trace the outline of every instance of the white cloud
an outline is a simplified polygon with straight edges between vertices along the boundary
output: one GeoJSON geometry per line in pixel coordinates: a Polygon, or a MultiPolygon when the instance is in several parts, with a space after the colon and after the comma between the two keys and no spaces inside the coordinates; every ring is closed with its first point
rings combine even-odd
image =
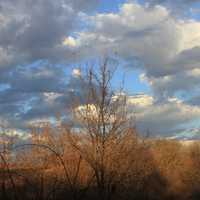
{"type": "Polygon", "coordinates": [[[79,69],[75,69],[77,68],[73,69],[72,74],[73,76],[77,78],[81,76],[81,70],[79,69]]]}
{"type": "MultiPolygon", "coordinates": [[[[198,134],[194,134],[194,127],[190,123],[196,120],[200,119],[200,107],[190,105],[176,98],[170,98],[164,103],[160,104],[156,103],[154,98],[150,95],[142,94],[137,94],[139,95],[127,96],[127,103],[129,115],[135,119],[134,123],[140,132],[140,133],[145,135],[147,131],[153,136],[160,136],[182,138],[184,136],[189,138],[189,136],[192,137],[196,136],[198,134]]],[[[76,117],[80,120],[85,120],[86,115],[90,120],[96,120],[98,117],[98,108],[91,104],[86,105],[82,105],[78,107],[75,111],[76,117]]],[[[109,116],[108,119],[112,121],[115,119],[109,116]]],[[[116,95],[113,99],[114,100],[120,96],[116,95]]]]}
{"type": "Polygon", "coordinates": [[[182,34],[182,47],[180,49],[181,51],[193,48],[197,46],[200,46],[200,22],[193,20],[190,21],[186,23],[184,22],[183,21],[181,25],[180,23],[182,34]]]}
{"type": "Polygon", "coordinates": [[[137,108],[141,108],[145,109],[147,107],[152,105],[154,101],[153,97],[148,95],[140,94],[142,95],[129,96],[127,100],[127,102],[129,105],[133,105],[137,107],[137,108]]]}
{"type": "Polygon", "coordinates": [[[169,135],[178,134],[180,127],[184,125],[189,127],[189,123],[200,118],[200,107],[196,106],[189,105],[178,99],[174,98],[168,99],[165,103],[159,104],[155,103],[153,97],[148,95],[137,95],[135,96],[131,96],[129,101],[130,113],[135,115],[136,122],[136,126],[144,133],[149,130],[152,135],[164,135],[168,136],[169,135]]]}
{"type": "Polygon", "coordinates": [[[77,42],[73,37],[69,36],[70,37],[66,37],[63,41],[63,45],[64,45],[74,48],[75,46],[76,48],[78,44],[77,43],[77,42]]]}
{"type": "Polygon", "coordinates": [[[43,93],[45,101],[50,104],[56,103],[55,102],[55,101],[57,98],[62,96],[62,94],[53,92],[48,92],[50,93],[44,92],[46,93],[43,93]]]}
{"type": "Polygon", "coordinates": [[[191,74],[194,74],[200,67],[200,60],[199,56],[200,50],[200,22],[183,18],[183,19],[174,17],[168,9],[163,6],[158,5],[151,8],[133,2],[122,4],[122,5],[118,13],[109,13],[97,14],[93,16],[88,16],[88,19],[91,25],[87,31],[83,31],[77,34],[76,40],[80,45],[80,50],[83,57],[95,56],[112,52],[116,52],[123,59],[128,62],[130,67],[136,67],[143,70],[143,81],[146,76],[146,80],[150,85],[153,90],[160,99],[167,98],[176,94],[176,92],[183,91],[187,92],[188,88],[193,92],[193,88],[200,86],[200,79],[195,74],[195,80],[191,80],[191,74]],[[136,64],[135,59],[138,59],[140,62],[136,64]],[[175,79],[177,75],[180,80],[175,79]],[[184,80],[185,84],[180,84],[184,80]],[[187,88],[185,86],[187,82],[187,88]]]}

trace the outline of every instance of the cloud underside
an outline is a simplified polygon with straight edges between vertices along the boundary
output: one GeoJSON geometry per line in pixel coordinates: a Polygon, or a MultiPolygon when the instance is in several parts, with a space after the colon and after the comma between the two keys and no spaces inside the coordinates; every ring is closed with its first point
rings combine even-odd
{"type": "Polygon", "coordinates": [[[146,1],[147,4],[142,5],[132,2],[122,4],[117,13],[93,13],[99,4],[98,0],[89,0],[85,1],[77,0],[37,0],[37,2],[30,0],[1,0],[0,5],[0,110],[0,120],[10,128],[24,129],[30,124],[42,120],[49,120],[58,113],[64,113],[65,109],[70,102],[70,93],[75,91],[81,95],[83,84],[79,81],[80,71],[75,69],[71,77],[67,76],[65,72],[66,65],[103,55],[113,53],[126,63],[124,67],[142,70],[140,80],[146,82],[152,90],[152,95],[139,97],[141,102],[153,99],[151,103],[142,106],[137,104],[131,107],[137,111],[137,119],[138,127],[143,131],[148,130],[154,134],[167,136],[189,128],[189,124],[200,119],[200,99],[198,94],[200,83],[200,21],[185,17],[181,11],[196,5],[196,0],[184,1],[180,6],[180,1],[146,1]],[[182,13],[178,17],[173,12],[178,9],[182,13]]]}
{"type": "Polygon", "coordinates": [[[146,95],[138,95],[129,97],[129,108],[130,112],[134,114],[136,125],[139,131],[145,135],[154,136],[175,137],[180,138],[184,138],[184,133],[191,138],[196,137],[197,139],[199,132],[199,128],[194,126],[194,124],[191,128],[190,124],[195,121],[198,121],[200,117],[200,107],[194,106],[189,105],[182,101],[176,98],[172,98],[168,99],[168,101],[161,104],[155,104],[155,100],[152,96],[146,95]],[[190,135],[187,133],[193,133],[190,135]]]}

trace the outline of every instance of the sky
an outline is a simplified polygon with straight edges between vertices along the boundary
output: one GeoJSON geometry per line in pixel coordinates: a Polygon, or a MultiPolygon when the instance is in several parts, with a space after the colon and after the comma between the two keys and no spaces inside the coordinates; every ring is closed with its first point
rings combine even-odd
{"type": "Polygon", "coordinates": [[[200,131],[200,0],[194,0],[81,0],[0,0],[0,123],[3,128],[17,133],[26,132],[31,125],[53,119],[59,113],[65,116],[67,107],[70,103],[70,95],[72,91],[83,92],[77,69],[86,63],[92,63],[103,56],[108,55],[116,55],[119,62],[119,67],[113,80],[113,87],[117,90],[121,79],[125,78],[125,90],[130,99],[130,111],[134,113],[138,129],[143,133],[147,132],[156,137],[186,138],[190,139],[200,137],[200,131]]]}

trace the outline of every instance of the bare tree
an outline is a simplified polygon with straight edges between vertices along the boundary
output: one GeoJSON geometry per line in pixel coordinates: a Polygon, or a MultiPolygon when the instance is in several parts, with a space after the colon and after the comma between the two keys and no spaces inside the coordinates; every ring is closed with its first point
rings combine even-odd
{"type": "Polygon", "coordinates": [[[128,112],[127,102],[122,87],[117,94],[112,91],[111,86],[112,79],[116,68],[109,66],[109,60],[105,58],[105,60],[96,71],[92,67],[87,71],[85,76],[80,77],[82,81],[88,88],[84,103],[80,102],[79,97],[74,98],[74,103],[72,111],[73,119],[72,117],[73,125],[73,129],[67,130],[70,142],[74,148],[78,151],[83,159],[87,161],[87,162],[94,172],[97,189],[101,199],[111,199],[116,189],[117,184],[124,176],[132,162],[128,162],[126,159],[135,147],[137,142],[137,136],[132,118],[128,112]],[[74,129],[74,126],[79,128],[74,129]]]}

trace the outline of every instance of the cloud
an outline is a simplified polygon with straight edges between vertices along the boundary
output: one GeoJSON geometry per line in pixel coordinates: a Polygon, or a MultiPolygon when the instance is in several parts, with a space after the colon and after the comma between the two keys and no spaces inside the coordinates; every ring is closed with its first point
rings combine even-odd
{"type": "Polygon", "coordinates": [[[152,7],[158,5],[163,5],[167,7],[167,8],[171,10],[174,15],[178,15],[182,14],[186,15],[190,12],[192,7],[196,5],[198,5],[199,1],[197,0],[145,0],[145,2],[149,5],[147,6],[152,7]]]}
{"type": "Polygon", "coordinates": [[[63,41],[70,37],[74,30],[79,29],[79,25],[81,22],[81,13],[87,11],[97,4],[99,0],[90,0],[86,1],[74,0],[60,0],[56,1],[50,0],[39,0],[35,1],[29,0],[18,0],[14,1],[10,0],[1,0],[0,5],[1,11],[0,18],[2,22],[0,32],[0,49],[1,53],[0,60],[0,68],[7,66],[19,64],[30,63],[36,60],[43,59],[60,62],[68,58],[72,57],[70,49],[63,45],[63,41]]]}
{"type": "MultiPolygon", "coordinates": [[[[135,123],[137,129],[141,135],[151,134],[148,136],[155,137],[161,137],[192,138],[198,138],[197,130],[200,128],[196,128],[190,123],[200,119],[200,107],[192,105],[188,103],[182,101],[177,98],[168,98],[165,102],[161,104],[157,103],[153,96],[145,94],[136,94],[138,95],[127,96],[128,115],[133,119],[133,123],[135,123]]],[[[84,113],[86,110],[86,105],[83,104],[76,109],[77,113],[77,117],[81,120],[80,113],[84,113]]],[[[91,117],[95,117],[96,113],[96,109],[94,104],[89,104],[87,112],[91,113],[91,117]]],[[[113,98],[113,101],[119,97],[117,93],[113,98]]]]}
{"type": "Polygon", "coordinates": [[[151,96],[147,95],[137,95],[128,97],[129,109],[130,113],[134,113],[136,122],[136,126],[144,135],[148,132],[153,136],[165,136],[167,137],[171,135],[179,135],[181,127],[182,128],[182,132],[191,129],[189,123],[200,118],[200,107],[196,106],[193,106],[183,102],[176,98],[172,98],[165,101],[165,103],[160,104],[156,103],[155,99],[151,96]]]}
{"type": "MultiPolygon", "coordinates": [[[[85,82],[78,75],[71,74],[67,78],[63,68],[59,66],[57,67],[48,63],[42,62],[42,63],[28,67],[26,66],[17,68],[15,72],[11,75],[16,78],[9,82],[11,86],[0,92],[0,110],[2,119],[7,120],[6,128],[13,129],[17,129],[26,130],[35,122],[45,122],[51,121],[59,114],[62,118],[66,118],[70,107],[73,105],[74,97],[80,97],[80,103],[85,103],[85,96],[88,88],[85,82]]],[[[77,69],[74,71],[78,73],[77,69]]]]}
{"type": "Polygon", "coordinates": [[[71,36],[75,31],[80,29],[83,24],[82,17],[88,13],[93,11],[100,1],[96,0],[89,0],[85,1],[79,0],[25,0],[0,0],[0,21],[1,25],[0,32],[0,109],[2,118],[9,122],[7,125],[8,128],[17,128],[22,129],[26,128],[27,121],[35,119],[39,117],[45,118],[49,118],[57,112],[61,112],[66,105],[61,99],[67,100],[67,79],[65,71],[65,67],[57,64],[70,63],[75,59],[74,50],[70,47],[75,47],[75,44],[71,36]]]}
{"type": "Polygon", "coordinates": [[[181,6],[186,5],[190,5],[194,3],[196,3],[199,1],[197,0],[147,0],[146,2],[150,4],[151,5],[166,4],[177,5],[181,6]]]}
{"type": "Polygon", "coordinates": [[[72,74],[73,76],[77,78],[81,76],[81,70],[79,69],[73,69],[72,74]]]}
{"type": "Polygon", "coordinates": [[[167,64],[172,57],[176,54],[179,48],[179,34],[178,25],[174,19],[170,17],[169,13],[164,7],[158,6],[150,10],[138,4],[130,3],[122,6],[119,13],[113,14],[98,14],[88,19],[91,20],[91,24],[94,24],[93,29],[86,32],[80,32],[77,40],[83,48],[92,47],[91,52],[98,54],[111,51],[116,52],[123,58],[133,63],[136,58],[140,59],[145,64],[149,74],[156,76],[166,72],[163,64],[167,64]],[[97,45],[90,45],[95,44],[97,45]]]}
{"type": "Polygon", "coordinates": [[[74,68],[72,76],[66,74],[65,65],[91,58],[113,53],[125,62],[125,67],[141,70],[143,74],[142,78],[148,83],[153,92],[152,96],[134,97],[130,100],[137,112],[138,126],[149,129],[156,134],[171,134],[180,126],[199,117],[199,99],[196,93],[200,85],[199,67],[200,63],[199,55],[200,51],[200,22],[196,20],[174,15],[174,10],[183,10],[186,6],[191,7],[196,1],[160,1],[148,1],[150,6],[132,2],[122,4],[118,12],[96,13],[94,8],[101,2],[97,0],[36,0],[0,0],[0,7],[0,113],[0,117],[6,121],[9,128],[25,129],[28,123],[43,119],[49,119],[57,113],[64,114],[66,106],[71,103],[70,97],[74,94],[81,96],[84,103],[84,92],[88,90],[86,85],[78,79],[80,71],[74,68]],[[187,102],[179,102],[176,96],[180,93],[190,93],[191,97],[187,102]],[[171,101],[175,96],[177,100],[171,101]],[[190,117],[185,113],[191,113],[190,117]]]}
{"type": "Polygon", "coordinates": [[[69,47],[73,48],[77,46],[77,44],[74,38],[70,36],[68,37],[66,37],[63,41],[63,45],[69,46],[69,47]]]}
{"type": "Polygon", "coordinates": [[[127,64],[130,68],[138,68],[143,71],[153,90],[158,97],[162,99],[175,95],[179,91],[187,92],[189,88],[191,90],[199,86],[199,77],[193,74],[199,69],[200,63],[199,55],[200,43],[200,22],[194,20],[183,18],[185,19],[175,18],[166,7],[159,5],[155,6],[150,9],[146,6],[135,3],[125,3],[120,8],[119,13],[108,13],[98,14],[87,17],[92,27],[88,30],[79,32],[74,39],[80,47],[83,57],[94,55],[108,54],[111,52],[116,52],[118,56],[125,60],[127,64]],[[179,80],[175,78],[179,76],[179,80]]]}
{"type": "MultiPolygon", "coordinates": [[[[134,69],[139,69],[143,71],[143,81],[149,84],[153,92],[153,96],[132,97],[131,101],[134,106],[132,112],[136,112],[137,125],[142,132],[149,130],[156,135],[171,135],[180,133],[180,130],[186,130],[189,123],[199,119],[200,115],[199,106],[183,100],[179,100],[178,95],[183,94],[190,98],[196,94],[200,85],[199,69],[200,65],[199,55],[200,43],[200,23],[193,19],[177,17],[166,5],[172,6],[172,1],[155,3],[151,8],[147,6],[132,2],[126,3],[121,6],[119,12],[115,13],[103,13],[90,16],[86,16],[91,25],[89,29],[80,32],[73,38],[76,42],[83,53],[80,55],[83,57],[96,56],[102,54],[116,53],[119,57],[125,61],[127,67],[134,69]]],[[[177,9],[178,3],[174,2],[173,9],[177,9]]],[[[185,1],[184,4],[185,5],[190,3],[185,1]]],[[[190,2],[191,5],[196,2],[190,2]]]]}
{"type": "Polygon", "coordinates": [[[33,74],[31,73],[25,72],[27,66],[22,69],[24,72],[23,74],[20,70],[14,74],[15,78],[10,83],[10,87],[0,92],[0,109],[1,115],[5,120],[9,121],[7,128],[13,128],[26,129],[26,121],[32,118],[44,117],[45,116],[50,117],[61,111],[64,105],[60,103],[53,103],[55,99],[59,97],[59,95],[63,95],[65,92],[66,83],[61,81],[61,76],[56,76],[56,73],[60,74],[54,70],[54,71],[50,68],[55,76],[51,77],[50,74],[40,73],[42,74],[37,74],[36,69],[33,74]],[[52,97],[54,93],[55,97],[52,97]]]}

